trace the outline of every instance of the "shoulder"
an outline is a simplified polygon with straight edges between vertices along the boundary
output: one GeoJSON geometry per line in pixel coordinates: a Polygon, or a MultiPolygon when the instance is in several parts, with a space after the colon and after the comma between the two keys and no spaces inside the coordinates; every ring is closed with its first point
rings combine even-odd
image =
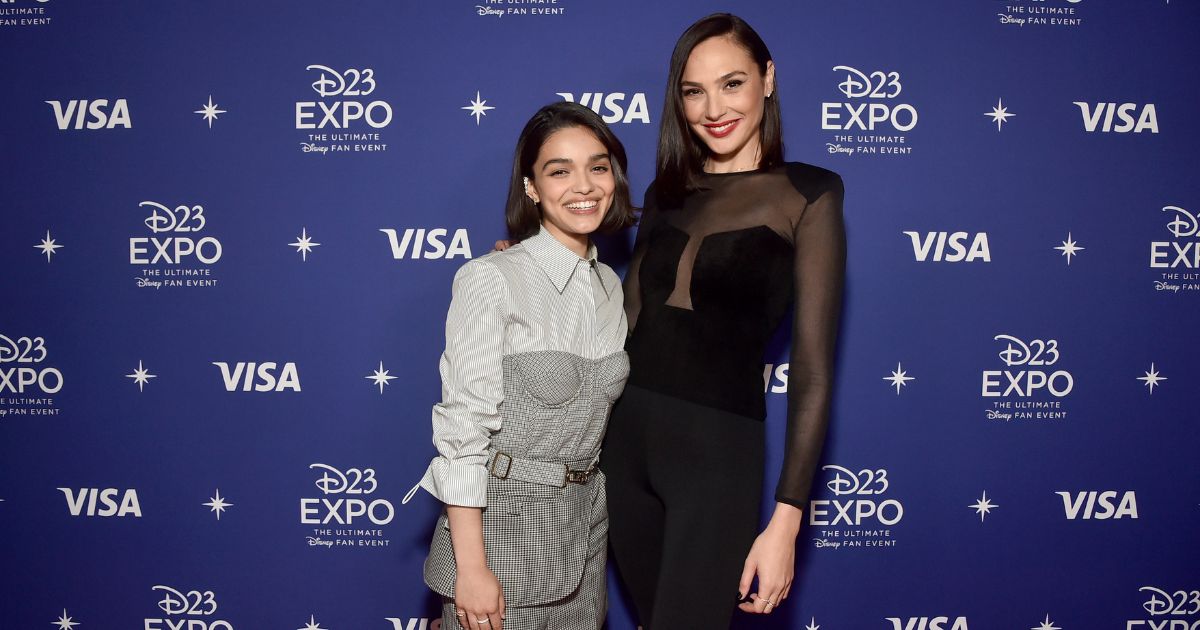
{"type": "Polygon", "coordinates": [[[465,270],[469,273],[498,275],[505,276],[517,269],[533,262],[531,255],[522,242],[517,242],[502,251],[490,251],[465,263],[459,270],[460,274],[465,270]]]}
{"type": "Polygon", "coordinates": [[[455,294],[465,293],[480,294],[488,294],[502,288],[505,284],[505,267],[512,265],[505,260],[504,252],[497,252],[493,251],[468,261],[458,268],[455,274],[453,282],[453,290],[455,294]]]}
{"type": "Polygon", "coordinates": [[[644,194],[642,212],[652,211],[657,208],[658,203],[657,196],[657,180],[652,180],[644,194]]]}
{"type": "Polygon", "coordinates": [[[830,191],[840,197],[844,194],[844,185],[841,177],[836,172],[817,166],[799,162],[788,162],[783,165],[783,170],[794,188],[810,202],[814,201],[830,191]]]}
{"type": "Polygon", "coordinates": [[[651,198],[656,193],[657,179],[651,181],[647,188],[645,192],[645,198],[651,198]]]}

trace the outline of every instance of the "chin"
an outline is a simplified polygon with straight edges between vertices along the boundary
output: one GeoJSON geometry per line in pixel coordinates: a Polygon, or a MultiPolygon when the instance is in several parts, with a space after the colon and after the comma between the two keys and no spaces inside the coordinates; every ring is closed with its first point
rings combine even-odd
{"type": "Polygon", "coordinates": [[[709,150],[715,157],[726,158],[731,157],[741,150],[746,145],[746,139],[738,137],[730,137],[715,139],[708,137],[707,138],[703,131],[696,135],[701,139],[709,150]]]}
{"type": "Polygon", "coordinates": [[[588,221],[590,222],[574,225],[573,229],[576,234],[585,235],[592,235],[599,227],[601,221],[588,221]]]}

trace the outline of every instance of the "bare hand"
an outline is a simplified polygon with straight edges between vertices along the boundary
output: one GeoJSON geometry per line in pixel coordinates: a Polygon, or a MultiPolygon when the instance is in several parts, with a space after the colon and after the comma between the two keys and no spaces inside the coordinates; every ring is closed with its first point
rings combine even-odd
{"type": "Polygon", "coordinates": [[[459,625],[465,630],[501,630],[505,611],[505,603],[500,583],[491,570],[485,567],[458,571],[455,584],[455,601],[456,615],[459,625]]]}
{"type": "Polygon", "coordinates": [[[788,596],[794,577],[795,547],[796,534],[785,527],[777,527],[771,524],[757,537],[747,557],[739,585],[739,593],[744,598],[748,592],[751,601],[740,603],[738,608],[748,613],[767,614],[771,612],[788,596]],[[752,581],[757,574],[757,591],[750,592],[752,581]]]}
{"type": "Polygon", "coordinates": [[[503,251],[512,246],[514,242],[510,240],[497,240],[494,245],[494,251],[503,251]]]}

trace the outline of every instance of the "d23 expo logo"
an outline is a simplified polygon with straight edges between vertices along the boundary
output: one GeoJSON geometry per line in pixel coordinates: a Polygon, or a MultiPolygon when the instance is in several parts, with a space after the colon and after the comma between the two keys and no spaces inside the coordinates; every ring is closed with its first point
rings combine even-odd
{"type": "Polygon", "coordinates": [[[1005,345],[998,355],[1005,369],[982,371],[982,398],[991,399],[991,407],[985,410],[987,419],[1009,421],[1016,419],[1044,420],[1065,419],[1068,412],[1062,408],[1062,401],[1073,391],[1074,377],[1069,371],[1056,367],[1061,357],[1058,341],[1054,339],[1033,339],[1027,342],[1011,335],[1001,334],[993,338],[1005,345]]]}
{"type": "Polygon", "coordinates": [[[836,549],[856,547],[894,547],[896,543],[890,528],[900,522],[904,515],[904,507],[898,499],[882,497],[891,489],[887,469],[864,469],[856,471],[835,465],[822,466],[822,471],[833,476],[824,485],[834,494],[835,499],[810,500],[808,515],[810,526],[818,527],[813,542],[815,547],[836,549]]]}
{"type": "Polygon", "coordinates": [[[196,590],[182,591],[163,585],[154,585],[151,590],[157,592],[163,598],[156,603],[162,614],[153,618],[144,619],[144,630],[234,630],[234,626],[227,620],[216,618],[216,612],[218,607],[214,592],[209,590],[201,591],[196,590]]]}
{"type": "Polygon", "coordinates": [[[1166,227],[1168,232],[1173,238],[1169,240],[1150,242],[1150,268],[1155,271],[1153,285],[1155,290],[1176,293],[1183,291],[1200,291],[1200,214],[1194,214],[1184,208],[1168,205],[1161,209],[1171,215],[1166,227]]]}
{"type": "MultiPolygon", "coordinates": [[[[1084,23],[1078,6],[1083,0],[1004,0],[1001,11],[995,14],[1000,24],[1019,27],[1077,27],[1084,23]]],[[[996,5],[995,1],[991,0],[991,5],[996,5]]]]}
{"type": "Polygon", "coordinates": [[[55,406],[53,396],[61,391],[64,383],[63,374],[58,368],[47,365],[48,351],[44,337],[21,336],[14,339],[0,333],[0,419],[13,416],[48,415],[58,415],[61,410],[55,406]]]}
{"type": "Polygon", "coordinates": [[[53,17],[47,13],[46,4],[50,0],[35,0],[23,6],[12,7],[13,0],[1,0],[0,7],[6,4],[10,7],[0,8],[0,28],[8,27],[13,28],[25,28],[51,25],[53,17]]]}
{"type": "Polygon", "coordinates": [[[528,0],[473,0],[473,10],[476,15],[491,18],[518,17],[532,17],[540,19],[550,16],[561,16],[566,14],[566,0],[541,0],[537,2],[532,2],[528,0]]]}
{"type": "Polygon", "coordinates": [[[308,132],[300,143],[301,152],[323,155],[330,153],[383,152],[388,148],[379,130],[389,125],[393,117],[392,106],[384,100],[368,99],[377,89],[374,70],[370,68],[337,70],[325,65],[307,65],[306,70],[316,72],[319,77],[310,86],[321,100],[295,102],[295,129],[308,132]]]}
{"type": "Polygon", "coordinates": [[[1181,589],[1177,590],[1163,589],[1152,586],[1143,586],[1137,590],[1146,598],[1142,606],[1146,615],[1138,615],[1139,619],[1126,620],[1126,630],[1200,630],[1200,590],[1181,589]]]}
{"type": "Polygon", "coordinates": [[[844,78],[836,87],[844,97],[844,101],[822,103],[821,125],[823,130],[834,132],[825,145],[829,154],[856,155],[909,155],[912,151],[907,134],[918,125],[918,111],[912,104],[897,101],[903,90],[899,72],[878,70],[863,72],[852,67],[840,65],[833,68],[833,72],[844,73],[844,78]]]}
{"type": "Polygon", "coordinates": [[[211,266],[221,259],[223,248],[219,239],[209,235],[200,235],[208,225],[207,215],[203,206],[182,204],[172,208],[154,201],[142,201],[138,206],[148,213],[143,222],[152,235],[129,238],[129,262],[141,272],[134,279],[137,287],[159,289],[166,287],[195,289],[216,287],[218,280],[212,276],[211,266]]]}
{"type": "Polygon", "coordinates": [[[358,547],[387,547],[390,543],[382,527],[394,521],[394,506],[388,499],[370,497],[379,488],[374,468],[350,468],[343,471],[322,463],[314,463],[308,467],[321,473],[314,483],[323,495],[318,498],[300,498],[300,517],[302,525],[313,526],[306,538],[308,546],[329,548],[358,547]]]}

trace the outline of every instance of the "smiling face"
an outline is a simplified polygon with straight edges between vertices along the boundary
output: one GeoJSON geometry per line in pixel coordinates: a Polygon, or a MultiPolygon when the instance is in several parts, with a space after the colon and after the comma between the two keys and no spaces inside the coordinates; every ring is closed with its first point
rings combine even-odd
{"type": "Polygon", "coordinates": [[[532,169],[528,191],[530,198],[541,207],[542,225],[557,239],[581,255],[586,251],[588,236],[598,228],[611,205],[616,184],[608,150],[592,132],[583,127],[574,126],[561,129],[550,135],[542,145],[532,169]]]}
{"type": "Polygon", "coordinates": [[[774,91],[774,64],[768,61],[766,69],[760,69],[746,49],[726,35],[703,40],[693,48],[684,67],[680,86],[684,116],[691,131],[706,144],[711,153],[706,170],[723,171],[752,169],[758,167],[761,130],[765,98],[774,91]]]}

